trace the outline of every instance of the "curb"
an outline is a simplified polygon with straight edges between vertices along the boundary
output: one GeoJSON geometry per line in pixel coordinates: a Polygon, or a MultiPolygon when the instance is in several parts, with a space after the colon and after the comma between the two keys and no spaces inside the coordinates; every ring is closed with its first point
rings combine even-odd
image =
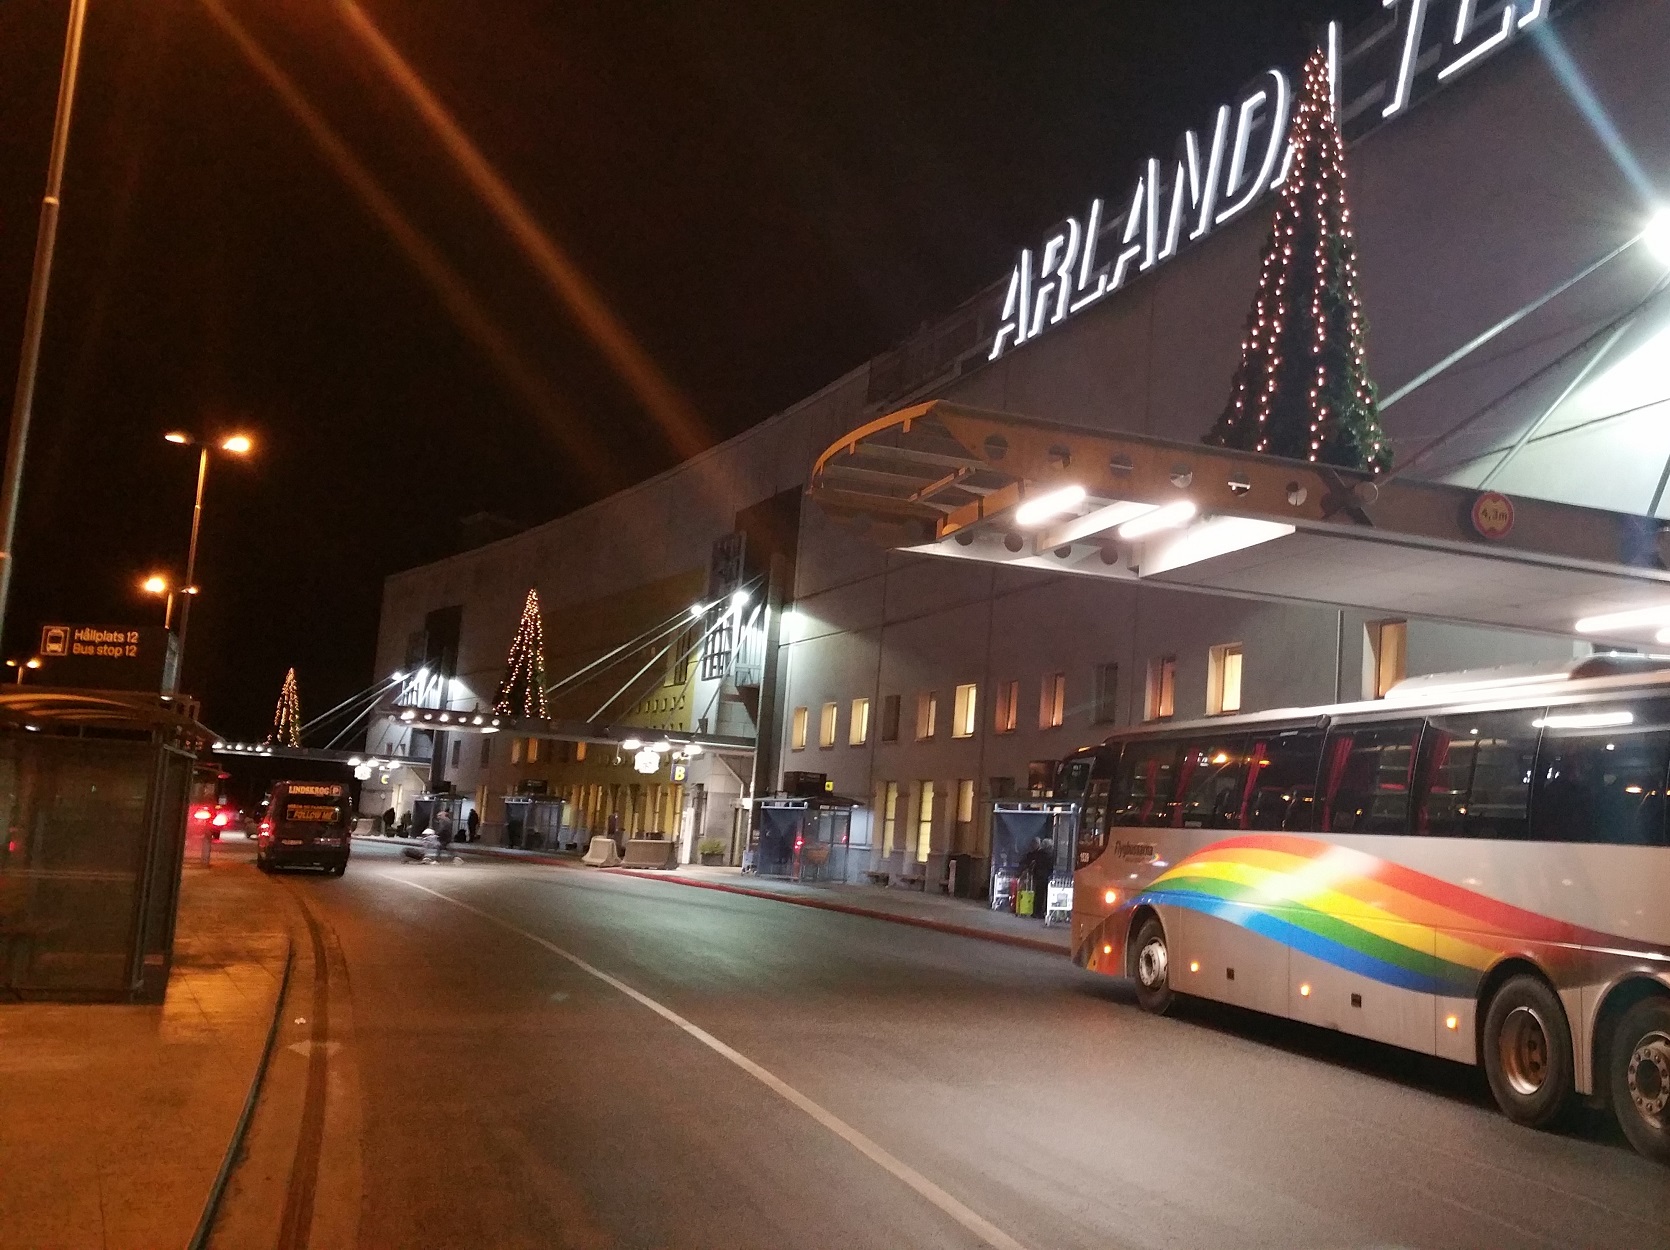
{"type": "Polygon", "coordinates": [[[740,886],[694,880],[653,872],[630,869],[610,868],[599,870],[608,873],[751,897],[895,923],[1067,957],[1070,952],[1056,943],[925,918],[803,896],[794,896],[740,886]]]}
{"type": "Polygon", "coordinates": [[[274,1046],[294,963],[294,940],[290,939],[284,969],[277,991],[273,1013],[263,1048],[243,1107],[219,1169],[213,1181],[197,1226],[187,1246],[187,1250],[200,1250],[207,1245],[226,1188],[252,1119],[274,1046]]]}
{"type": "MultiPolygon", "coordinates": [[[[810,897],[784,894],[742,886],[694,880],[656,871],[611,867],[596,870],[601,872],[756,898],[888,922],[1065,957],[1070,956],[1070,950],[1052,942],[921,917],[810,897]]],[[[582,866],[575,859],[531,853],[505,854],[506,848],[454,844],[453,851],[511,862],[539,864],[575,869],[582,866]]]]}

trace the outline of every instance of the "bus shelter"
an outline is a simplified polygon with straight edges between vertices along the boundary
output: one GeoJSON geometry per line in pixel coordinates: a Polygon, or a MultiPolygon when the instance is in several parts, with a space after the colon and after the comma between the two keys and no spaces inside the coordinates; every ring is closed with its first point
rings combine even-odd
{"type": "Polygon", "coordinates": [[[800,880],[847,881],[851,846],[851,814],[856,801],[833,795],[812,798],[770,798],[759,802],[760,818],[752,860],[756,875],[800,880]]]}
{"type": "Polygon", "coordinates": [[[21,687],[0,693],[0,917],[0,999],[155,1002],[162,1000],[170,971],[190,793],[198,750],[213,736],[196,721],[194,702],[177,698],[124,692],[80,692],[21,687]]]}
{"type": "Polygon", "coordinates": [[[563,799],[546,795],[516,794],[503,796],[503,805],[505,816],[505,844],[512,848],[537,849],[557,849],[561,846],[566,804],[563,799]]]}
{"type": "Polygon", "coordinates": [[[1013,800],[993,803],[991,826],[991,909],[1026,915],[1040,915],[1047,926],[1071,921],[1073,861],[1078,812],[1077,803],[1050,800],[1013,800]]]}

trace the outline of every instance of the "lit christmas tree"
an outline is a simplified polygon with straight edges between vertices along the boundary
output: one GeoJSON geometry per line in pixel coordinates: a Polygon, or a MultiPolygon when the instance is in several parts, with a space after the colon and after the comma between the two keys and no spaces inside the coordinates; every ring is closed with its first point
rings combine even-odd
{"type": "Polygon", "coordinates": [[[1273,228],[1263,252],[1258,290],[1248,322],[1230,403],[1205,440],[1208,444],[1380,473],[1391,465],[1392,448],[1379,422],[1376,391],[1365,370],[1365,333],[1341,139],[1334,111],[1326,53],[1318,48],[1307,61],[1292,127],[1289,171],[1278,190],[1273,228]]]}
{"type": "Polygon", "coordinates": [[[507,661],[507,672],[495,695],[494,711],[500,715],[545,719],[549,716],[546,693],[543,629],[537,592],[529,589],[519,624],[507,661]]]}
{"type": "Polygon", "coordinates": [[[267,743],[289,747],[301,747],[301,714],[296,674],[293,667],[288,670],[283,683],[275,712],[273,726],[267,738],[267,743]]]}

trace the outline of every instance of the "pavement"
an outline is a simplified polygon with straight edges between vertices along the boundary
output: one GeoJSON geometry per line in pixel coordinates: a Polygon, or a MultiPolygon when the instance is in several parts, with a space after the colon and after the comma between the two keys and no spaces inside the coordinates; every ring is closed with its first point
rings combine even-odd
{"type": "MultiPolygon", "coordinates": [[[[1050,952],[1069,953],[1070,945],[1068,925],[1044,926],[1040,920],[993,910],[981,901],[892,886],[816,881],[793,881],[744,875],[738,867],[683,865],[671,870],[591,869],[580,864],[578,855],[512,849],[478,844],[464,844],[454,848],[463,854],[499,857],[523,862],[567,866],[761,897],[928,928],[1050,952]]],[[[377,837],[369,841],[400,844],[402,840],[377,837]]]]}
{"type": "Polygon", "coordinates": [[[998,1246],[1005,1250],[1224,1247],[1670,1247],[1668,1179],[1596,1116],[1558,1134],[1522,1130],[1497,1113],[1476,1070],[1226,1008],[1194,1003],[1164,1020],[1137,1011],[1124,984],[1090,975],[1053,953],[744,894],[484,855],[428,866],[401,861],[397,846],[360,841],[345,878],[294,877],[289,884],[342,967],[332,989],[351,987],[352,1027],[341,1025],[333,998],[328,1046],[314,1049],[327,1086],[351,1065],[361,1116],[332,1130],[327,1098],[322,1159],[332,1158],[333,1133],[357,1135],[358,1181],[318,1195],[319,1215],[347,1231],[311,1245],[375,1247],[719,1247],[756,1250],[998,1246]]]}
{"type": "Polygon", "coordinates": [[[247,863],[225,862],[218,853],[212,867],[203,868],[194,853],[184,872],[173,971],[163,1004],[148,1006],[13,1003],[0,1009],[0,1246],[39,1249],[97,1247],[107,1250],[152,1250],[185,1246],[193,1233],[245,1102],[269,1029],[290,943],[288,910],[278,892],[247,863]]]}

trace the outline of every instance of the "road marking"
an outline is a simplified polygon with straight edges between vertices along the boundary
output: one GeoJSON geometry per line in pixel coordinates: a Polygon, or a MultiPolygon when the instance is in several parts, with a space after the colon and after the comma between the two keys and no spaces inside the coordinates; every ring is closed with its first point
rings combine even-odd
{"type": "Polygon", "coordinates": [[[389,878],[433,896],[519,936],[560,957],[657,1014],[750,1075],[912,1189],[996,1250],[1027,1250],[1024,1246],[871,1139],[744,1055],[659,1002],[550,941],[479,908],[412,881],[393,876],[389,878]]]}

